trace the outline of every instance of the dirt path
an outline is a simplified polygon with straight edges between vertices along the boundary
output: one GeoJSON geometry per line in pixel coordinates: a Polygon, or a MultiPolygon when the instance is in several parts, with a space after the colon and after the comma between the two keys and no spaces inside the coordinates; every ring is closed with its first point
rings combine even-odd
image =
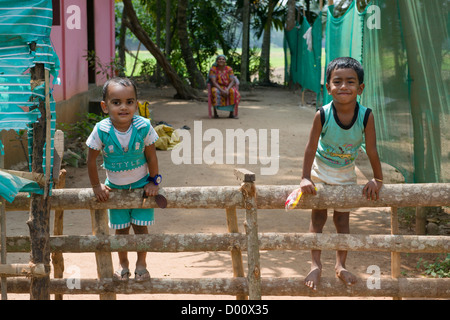
{"type": "MultiPolygon", "coordinates": [[[[259,156],[256,164],[249,164],[248,149],[245,164],[237,164],[237,157],[229,164],[174,164],[169,151],[157,151],[160,172],[163,176],[163,186],[197,186],[238,185],[233,173],[234,167],[243,167],[256,173],[256,184],[282,185],[299,183],[304,150],[315,110],[314,106],[300,106],[300,95],[283,89],[271,88],[259,88],[249,92],[242,92],[242,100],[239,111],[239,119],[227,119],[224,112],[221,119],[208,119],[207,102],[172,100],[174,90],[166,89],[140,89],[140,99],[149,100],[155,121],[164,121],[177,128],[187,125],[193,139],[196,130],[203,134],[209,129],[218,129],[223,136],[224,149],[226,142],[226,129],[256,129],[268,129],[269,137],[272,129],[279,133],[279,158],[270,160],[273,168],[277,159],[279,169],[276,175],[261,175],[261,168],[269,168],[269,164],[263,163],[259,156]]],[[[229,252],[195,252],[191,253],[148,253],[147,264],[153,278],[233,277],[229,252]]],[[[227,232],[225,210],[206,210],[156,209],[156,224],[150,228],[150,233],[190,233],[227,232]]],[[[310,254],[305,251],[270,251],[261,253],[262,277],[305,277],[309,270],[310,254]]],[[[297,210],[287,213],[282,210],[259,210],[259,232],[308,232],[310,210],[297,210]]],[[[365,209],[359,209],[351,215],[351,232],[355,234],[390,234],[390,214],[387,208],[365,209]]],[[[378,265],[383,275],[390,275],[390,253],[352,252],[348,256],[347,267],[359,276],[366,276],[368,266],[378,265]]],[[[94,253],[79,254],[65,254],[65,277],[70,277],[76,269],[82,278],[96,278],[96,267],[94,253]]],[[[91,223],[89,211],[66,211],[64,217],[64,233],[70,235],[91,235],[91,223]]],[[[8,235],[27,235],[28,231],[25,223],[28,217],[26,211],[8,214],[8,235]]],[[[118,295],[118,299],[235,299],[229,296],[155,295],[118,295]]],[[[90,187],[86,168],[67,167],[67,187],[90,187]]],[[[323,276],[334,277],[335,252],[323,252],[322,261],[324,265],[323,276]]],[[[370,172],[368,164],[363,158],[358,163],[358,183],[365,183],[364,173],[370,172]]],[[[28,254],[10,254],[8,263],[28,263],[28,254]]],[[[398,182],[400,178],[387,166],[386,179],[398,182]]],[[[65,299],[98,299],[97,295],[70,296],[66,294],[65,299]]],[[[324,232],[335,233],[330,213],[324,232]]],[[[238,210],[239,230],[243,232],[244,210],[238,210]]],[[[130,265],[133,273],[136,253],[129,253],[130,265]]],[[[9,299],[29,299],[29,295],[9,295],[9,299]]],[[[113,261],[116,269],[118,265],[117,254],[113,252],[113,261]]],[[[408,265],[403,265],[402,269],[414,269],[408,265]]],[[[264,299],[279,299],[279,297],[264,297],[264,299]]],[[[204,141],[203,149],[211,143],[204,141]]],[[[246,269],[246,256],[244,252],[244,266],[246,269]]],[[[269,154],[274,150],[268,145],[269,154]]],[[[304,297],[291,297],[296,300],[304,297]]]]}

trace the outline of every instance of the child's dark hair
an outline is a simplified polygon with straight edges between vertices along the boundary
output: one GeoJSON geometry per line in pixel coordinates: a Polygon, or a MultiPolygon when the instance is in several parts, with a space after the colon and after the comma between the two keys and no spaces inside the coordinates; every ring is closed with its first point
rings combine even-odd
{"type": "Polygon", "coordinates": [[[102,94],[103,94],[103,101],[106,101],[107,94],[109,85],[112,83],[119,84],[126,87],[131,86],[134,88],[135,94],[137,98],[137,89],[135,84],[134,81],[128,78],[122,77],[115,77],[106,81],[105,85],[104,83],[102,94]]]}
{"type": "Polygon", "coordinates": [[[330,83],[332,70],[333,71],[339,69],[347,69],[349,68],[354,70],[358,76],[359,84],[362,84],[364,81],[364,72],[363,68],[360,63],[356,60],[350,57],[340,57],[333,60],[328,64],[326,72],[326,83],[330,83]]]}

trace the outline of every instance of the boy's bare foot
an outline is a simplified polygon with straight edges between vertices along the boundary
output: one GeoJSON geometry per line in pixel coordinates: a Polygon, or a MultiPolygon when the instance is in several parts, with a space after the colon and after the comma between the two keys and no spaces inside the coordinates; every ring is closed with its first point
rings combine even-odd
{"type": "Polygon", "coordinates": [[[317,267],[316,267],[312,269],[306,277],[304,283],[306,286],[313,290],[317,290],[317,286],[320,280],[321,274],[321,269],[317,267]]]}
{"type": "Polygon", "coordinates": [[[341,269],[336,269],[336,275],[339,279],[343,281],[345,285],[350,286],[354,285],[357,281],[357,279],[354,275],[344,268],[339,268],[341,269]]]}

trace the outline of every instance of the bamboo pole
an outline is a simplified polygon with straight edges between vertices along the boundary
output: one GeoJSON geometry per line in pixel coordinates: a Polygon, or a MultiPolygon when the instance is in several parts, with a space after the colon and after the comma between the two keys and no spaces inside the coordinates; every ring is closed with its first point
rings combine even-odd
{"type": "Polygon", "coordinates": [[[244,225],[247,237],[247,246],[248,268],[247,276],[249,289],[249,300],[261,300],[261,280],[260,257],[260,252],[258,237],[257,211],[256,190],[254,180],[255,182],[255,174],[243,169],[235,169],[235,174],[237,178],[243,182],[240,189],[243,196],[243,205],[246,210],[245,220],[244,225]]]}
{"type": "MultiPolygon", "coordinates": [[[[52,252],[61,252],[74,253],[103,251],[108,252],[131,251],[164,252],[192,252],[215,251],[229,251],[236,247],[243,251],[247,251],[247,235],[240,233],[199,233],[197,234],[165,234],[131,235],[82,236],[70,235],[50,237],[49,244],[52,252]]],[[[427,253],[443,253],[450,252],[450,243],[447,236],[388,235],[333,234],[291,233],[258,233],[258,239],[260,250],[315,250],[319,249],[333,251],[337,250],[358,251],[389,252],[427,253]]],[[[30,238],[25,236],[7,237],[7,249],[9,253],[30,252],[30,238]]]]}
{"type": "MultiPolygon", "coordinates": [[[[347,287],[339,280],[334,277],[330,278],[322,277],[317,291],[311,290],[302,284],[304,279],[300,277],[291,277],[289,278],[262,278],[261,283],[262,294],[266,296],[294,296],[327,297],[347,296],[352,297],[381,297],[400,296],[414,298],[450,298],[450,279],[408,278],[391,279],[389,276],[380,278],[381,289],[369,289],[364,278],[351,287],[347,287]]],[[[69,289],[65,279],[51,279],[50,288],[51,293],[78,295],[83,294],[99,294],[103,293],[126,294],[192,294],[225,295],[249,294],[249,288],[246,278],[218,278],[184,279],[152,278],[151,282],[138,282],[130,280],[126,283],[118,282],[111,279],[81,279],[79,288],[69,289]]],[[[11,279],[8,283],[8,291],[15,294],[27,293],[30,283],[25,279],[11,279]]]]}
{"type": "MultiPolygon", "coordinates": [[[[379,200],[373,201],[362,196],[363,185],[341,186],[318,186],[317,196],[307,195],[303,196],[297,208],[302,209],[322,209],[331,207],[339,208],[378,207],[406,207],[429,206],[450,206],[450,183],[431,183],[427,184],[388,184],[383,186],[379,200]]],[[[160,193],[166,197],[168,202],[167,208],[224,208],[234,206],[238,208],[243,208],[243,196],[238,186],[212,186],[210,187],[169,187],[161,188],[160,193]]],[[[142,205],[142,190],[136,189],[132,191],[120,190],[110,192],[110,199],[106,202],[98,202],[95,197],[91,188],[83,189],[67,189],[53,190],[50,200],[52,208],[68,210],[89,209],[99,209],[136,208],[142,205]]],[[[263,185],[256,187],[256,203],[258,209],[284,209],[284,204],[287,197],[298,185],[263,185]]],[[[12,204],[7,203],[6,211],[19,210],[28,210],[29,206],[28,193],[19,193],[12,204]]],[[[143,207],[157,207],[156,202],[150,197],[143,207]]]]}
{"type": "MultiPolygon", "coordinates": [[[[243,277],[245,276],[242,259],[241,246],[235,243],[231,248],[230,252],[231,252],[232,265],[233,269],[233,277],[243,277]]],[[[233,233],[239,233],[236,211],[236,207],[226,208],[227,224],[228,232],[233,233]]],[[[249,298],[245,295],[237,295],[236,298],[238,300],[246,300],[249,298]]]]}

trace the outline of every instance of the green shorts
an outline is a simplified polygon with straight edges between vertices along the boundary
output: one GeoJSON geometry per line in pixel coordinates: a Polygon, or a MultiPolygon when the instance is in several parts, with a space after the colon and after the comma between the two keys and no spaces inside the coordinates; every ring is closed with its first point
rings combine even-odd
{"type": "MultiPolygon", "coordinates": [[[[146,226],[154,224],[154,208],[132,208],[130,209],[108,209],[109,225],[110,229],[123,229],[128,228],[132,224],[140,226],[146,226]]],[[[130,189],[142,188],[148,183],[147,176],[140,180],[131,184],[125,185],[116,185],[110,182],[106,178],[105,184],[111,188],[116,189],[130,189]]]]}

